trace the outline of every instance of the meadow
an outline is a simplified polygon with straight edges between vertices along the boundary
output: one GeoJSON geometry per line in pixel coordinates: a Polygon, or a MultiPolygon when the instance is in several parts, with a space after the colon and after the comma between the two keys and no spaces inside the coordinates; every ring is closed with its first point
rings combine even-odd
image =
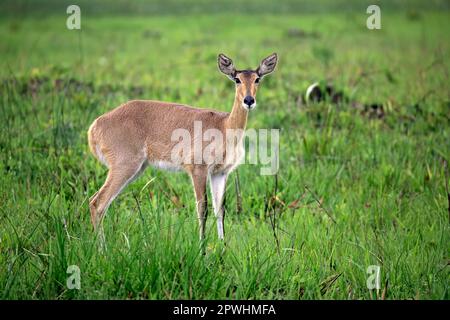
{"type": "Polygon", "coordinates": [[[364,4],[348,11],[274,13],[261,11],[256,14],[217,12],[210,14],[199,12],[152,14],[91,14],[82,7],[81,30],[67,30],[65,7],[55,8],[50,15],[2,15],[0,21],[0,299],[449,299],[449,218],[450,105],[449,78],[450,67],[449,10],[398,9],[382,11],[382,30],[367,30],[364,4]],[[256,67],[262,58],[276,51],[280,58],[276,72],[262,81],[258,96],[258,107],[250,113],[248,128],[280,129],[280,167],[276,176],[260,176],[257,165],[243,164],[230,177],[227,187],[225,230],[227,245],[224,252],[217,238],[214,215],[210,203],[205,256],[200,252],[193,190],[188,176],[149,169],[113,202],[104,221],[107,250],[100,250],[90,222],[88,198],[103,184],[107,171],[89,152],[86,131],[96,117],[130,99],[154,99],[230,111],[234,95],[233,83],[217,71],[217,54],[222,52],[232,57],[238,68],[256,67]],[[338,102],[327,100],[307,103],[304,98],[305,89],[315,81],[331,84],[347,98],[338,102]],[[67,287],[67,267],[76,264],[81,272],[81,288],[73,291],[67,287]],[[381,288],[368,290],[368,266],[380,266],[381,288]]]}

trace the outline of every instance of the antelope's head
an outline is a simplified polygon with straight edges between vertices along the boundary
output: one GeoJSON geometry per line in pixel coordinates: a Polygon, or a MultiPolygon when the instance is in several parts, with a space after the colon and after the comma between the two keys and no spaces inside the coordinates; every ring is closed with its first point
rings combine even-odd
{"type": "Polygon", "coordinates": [[[236,96],[240,101],[243,108],[250,111],[256,107],[256,93],[261,79],[266,75],[274,71],[278,58],[276,53],[273,54],[263,59],[256,70],[236,70],[232,60],[223,54],[219,54],[218,61],[219,70],[236,83],[236,96]]]}

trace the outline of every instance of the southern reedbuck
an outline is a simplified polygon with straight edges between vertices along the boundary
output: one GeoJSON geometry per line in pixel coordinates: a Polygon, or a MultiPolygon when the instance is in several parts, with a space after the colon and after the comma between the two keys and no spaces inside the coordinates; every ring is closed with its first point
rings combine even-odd
{"type": "MultiPolygon", "coordinates": [[[[93,122],[88,131],[89,147],[95,157],[109,168],[105,183],[90,199],[89,207],[93,226],[97,230],[109,205],[126,186],[140,175],[148,165],[166,169],[184,170],[190,175],[195,193],[197,213],[199,222],[200,240],[204,239],[207,210],[207,181],[209,177],[214,210],[217,220],[218,237],[224,240],[224,213],[223,202],[228,174],[241,162],[244,152],[243,135],[247,122],[248,112],[256,107],[255,97],[261,78],[274,70],[278,60],[276,52],[261,61],[257,70],[236,70],[231,59],[222,54],[218,56],[218,69],[235,83],[235,98],[231,113],[196,108],[176,103],[142,100],[130,101],[99,117],[93,122]],[[195,123],[200,123],[204,130],[213,129],[224,135],[229,131],[237,132],[232,140],[228,139],[220,141],[208,161],[197,158],[194,152],[185,152],[175,160],[173,150],[179,141],[173,138],[174,132],[181,129],[192,134],[195,123]]],[[[194,138],[187,150],[205,150],[204,141],[194,138]]]]}

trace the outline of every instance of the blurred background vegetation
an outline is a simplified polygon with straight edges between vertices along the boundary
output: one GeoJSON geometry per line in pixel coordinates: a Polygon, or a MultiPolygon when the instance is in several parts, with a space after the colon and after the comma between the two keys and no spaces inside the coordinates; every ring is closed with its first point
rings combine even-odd
{"type": "Polygon", "coordinates": [[[98,0],[94,1],[84,0],[79,0],[75,2],[66,0],[42,0],[38,1],[26,0],[2,0],[1,15],[18,17],[23,16],[37,16],[59,15],[62,8],[66,8],[71,4],[76,4],[83,8],[91,15],[176,15],[199,14],[219,14],[223,13],[245,15],[274,14],[297,14],[359,12],[364,11],[371,4],[380,5],[386,10],[393,11],[410,12],[412,13],[425,10],[449,10],[449,2],[445,0],[433,0],[429,1],[417,0],[395,0],[389,1],[375,0],[371,1],[365,0],[322,0],[318,1],[308,0],[303,1],[291,0],[273,1],[265,0],[261,1],[255,0],[240,1],[236,0],[219,0],[215,1],[203,0],[153,0],[149,1],[141,0],[98,0]]]}

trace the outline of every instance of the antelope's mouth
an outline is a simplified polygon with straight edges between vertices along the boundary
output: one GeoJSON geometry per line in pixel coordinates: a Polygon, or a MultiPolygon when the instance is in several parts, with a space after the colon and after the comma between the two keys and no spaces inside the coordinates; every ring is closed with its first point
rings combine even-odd
{"type": "Polygon", "coordinates": [[[250,106],[244,103],[242,103],[242,107],[247,110],[249,111],[255,109],[256,107],[256,103],[254,103],[251,105],[250,106]]]}

